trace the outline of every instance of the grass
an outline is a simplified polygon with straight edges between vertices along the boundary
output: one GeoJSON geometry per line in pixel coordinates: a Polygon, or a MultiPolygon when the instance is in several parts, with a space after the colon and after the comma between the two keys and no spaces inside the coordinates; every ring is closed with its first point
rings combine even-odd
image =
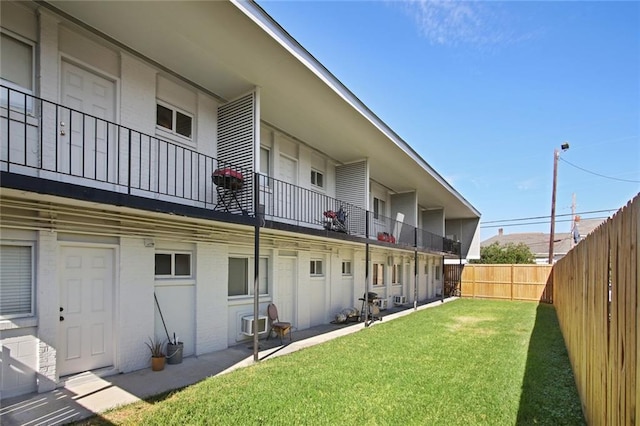
{"type": "Polygon", "coordinates": [[[530,303],[469,300],[460,300],[380,324],[357,333],[283,357],[277,357],[223,376],[210,378],[185,389],[105,413],[82,424],[139,424],[152,425],[185,424],[247,425],[254,424],[284,425],[295,424],[350,424],[386,425],[395,424],[463,425],[476,424],[504,425],[523,424],[584,424],[580,403],[553,306],[530,303]]]}

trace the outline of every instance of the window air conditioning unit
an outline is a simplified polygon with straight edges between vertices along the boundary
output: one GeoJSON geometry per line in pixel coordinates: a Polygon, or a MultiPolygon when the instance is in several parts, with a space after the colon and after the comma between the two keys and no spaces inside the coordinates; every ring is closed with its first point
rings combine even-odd
{"type": "Polygon", "coordinates": [[[393,301],[394,305],[399,306],[397,305],[402,305],[406,303],[406,296],[393,296],[393,301]]]}
{"type": "MultiPolygon", "coordinates": [[[[253,336],[254,332],[256,329],[256,322],[253,315],[248,316],[243,316],[241,319],[241,332],[248,336],[253,336]]],[[[257,331],[259,335],[267,331],[268,317],[266,316],[259,316],[257,323],[257,331]]]]}
{"type": "Polygon", "coordinates": [[[379,307],[379,310],[386,310],[388,307],[388,300],[386,299],[375,299],[373,303],[379,307]]]}

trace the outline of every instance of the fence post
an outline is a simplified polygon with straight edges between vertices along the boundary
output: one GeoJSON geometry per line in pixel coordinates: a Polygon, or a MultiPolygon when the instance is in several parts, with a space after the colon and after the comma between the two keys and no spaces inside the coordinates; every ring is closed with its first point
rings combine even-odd
{"type": "Polygon", "coordinates": [[[472,274],[472,298],[474,298],[475,300],[476,295],[476,291],[475,272],[475,267],[473,267],[471,268],[472,274]]]}
{"type": "Polygon", "coordinates": [[[514,264],[511,264],[510,277],[511,284],[510,285],[510,300],[513,301],[513,297],[514,281],[514,264]]]}

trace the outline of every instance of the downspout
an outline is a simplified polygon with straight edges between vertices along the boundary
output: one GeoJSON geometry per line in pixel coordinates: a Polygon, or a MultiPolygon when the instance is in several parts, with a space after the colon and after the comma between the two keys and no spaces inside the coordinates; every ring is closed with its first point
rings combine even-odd
{"type": "Polygon", "coordinates": [[[254,299],[254,303],[253,316],[254,320],[253,341],[253,356],[254,362],[259,362],[259,337],[258,332],[259,304],[259,272],[260,240],[260,233],[261,215],[259,211],[259,174],[254,172],[253,194],[254,192],[254,215],[255,219],[254,228],[254,281],[253,285],[254,299]]]}
{"type": "Polygon", "coordinates": [[[417,226],[414,230],[414,311],[417,310],[417,306],[418,290],[417,286],[418,280],[418,253],[417,249],[418,241],[418,230],[417,226]]]}
{"type": "Polygon", "coordinates": [[[444,300],[445,287],[444,272],[444,260],[445,256],[443,255],[441,258],[441,267],[440,269],[441,273],[440,277],[441,283],[441,301],[443,304],[444,300]]]}
{"type": "Polygon", "coordinates": [[[458,297],[461,297],[461,281],[463,265],[462,264],[462,259],[461,244],[462,243],[458,242],[459,260],[459,264],[458,273],[456,279],[456,289],[458,289],[459,290],[455,292],[458,297]]]}
{"type": "Polygon", "coordinates": [[[363,297],[365,299],[364,306],[364,317],[365,327],[369,327],[369,311],[368,296],[370,275],[370,271],[369,264],[370,260],[369,247],[369,218],[371,212],[367,211],[365,224],[366,228],[365,235],[366,240],[365,247],[365,291],[363,297]]]}

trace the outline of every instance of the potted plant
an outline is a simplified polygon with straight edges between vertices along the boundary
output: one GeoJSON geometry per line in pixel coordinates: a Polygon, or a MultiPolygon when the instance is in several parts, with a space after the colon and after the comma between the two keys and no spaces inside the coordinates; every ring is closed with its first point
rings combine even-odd
{"type": "Polygon", "coordinates": [[[166,355],[164,351],[164,341],[159,340],[157,337],[153,339],[149,336],[149,341],[144,343],[150,348],[151,356],[151,361],[152,371],[159,371],[163,370],[165,365],[166,355]]]}

